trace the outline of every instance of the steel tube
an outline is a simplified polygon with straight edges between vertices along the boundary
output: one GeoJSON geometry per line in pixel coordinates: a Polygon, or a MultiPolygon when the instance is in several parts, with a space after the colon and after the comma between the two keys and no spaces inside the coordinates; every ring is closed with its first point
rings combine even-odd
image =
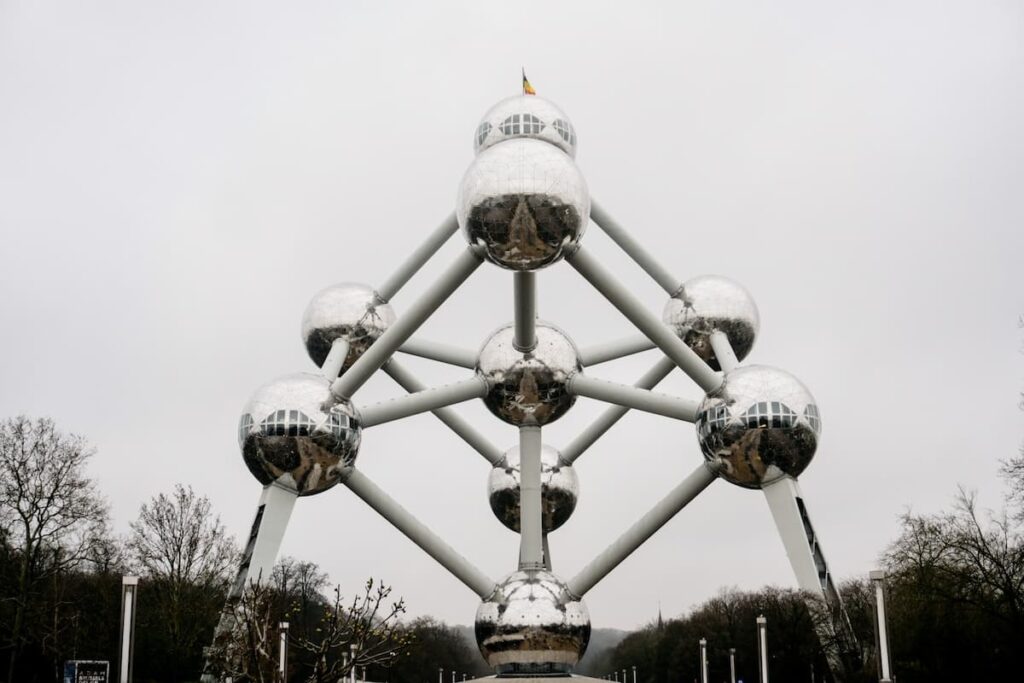
{"type": "Polygon", "coordinates": [[[441,247],[458,229],[458,222],[453,211],[399,267],[377,290],[379,296],[385,301],[389,301],[441,247]]]}
{"type": "Polygon", "coordinates": [[[321,368],[322,375],[329,380],[334,381],[339,375],[347,357],[350,345],[346,340],[339,338],[334,340],[330,350],[321,368]]]}
{"type": "Polygon", "coordinates": [[[724,372],[728,372],[737,366],[739,362],[737,358],[726,334],[720,331],[713,331],[709,338],[709,341],[721,368],[724,372]]]}
{"type": "Polygon", "coordinates": [[[331,391],[338,398],[349,399],[425,321],[482,263],[482,257],[477,249],[471,247],[462,252],[458,257],[432,286],[424,292],[400,318],[376,340],[348,370],[332,384],[331,391]]]}
{"type": "Polygon", "coordinates": [[[571,377],[568,384],[569,391],[577,395],[595,399],[692,423],[695,421],[698,402],[617,383],[590,377],[579,372],[571,377]]]}
{"type": "Polygon", "coordinates": [[[582,597],[626,558],[632,553],[716,479],[718,475],[715,466],[702,464],[607,548],[578,573],[568,584],[569,591],[577,597],[582,597]]]}
{"type": "Polygon", "coordinates": [[[541,430],[539,426],[526,425],[519,428],[520,440],[520,523],[521,530],[519,570],[544,568],[543,543],[541,481],[541,430]]]}
{"type": "Polygon", "coordinates": [[[580,247],[568,257],[569,263],[625,316],[635,325],[705,391],[710,392],[721,384],[721,377],[716,373],[692,350],[684,343],[658,318],[645,309],[637,299],[630,293],[583,247],[580,247]]]}
{"type": "Polygon", "coordinates": [[[582,364],[586,367],[617,359],[652,349],[657,346],[645,336],[634,336],[583,349],[579,353],[582,364]]]}
{"type": "Polygon", "coordinates": [[[869,575],[871,581],[874,585],[876,602],[876,624],[878,643],[878,655],[880,674],[880,683],[891,683],[891,664],[889,652],[889,644],[885,603],[885,588],[884,584],[885,576],[884,570],[872,570],[869,575]]]}
{"type": "Polygon", "coordinates": [[[672,297],[681,287],[682,283],[670,273],[623,227],[613,219],[603,208],[591,198],[590,218],[651,277],[672,297]]]}
{"type": "Polygon", "coordinates": [[[514,347],[521,351],[532,351],[536,344],[536,277],[534,272],[515,272],[514,277],[514,347]]]}
{"type": "MultiPolygon", "coordinates": [[[[609,408],[562,450],[561,459],[567,464],[571,464],[577,459],[620,419],[628,412],[629,408],[621,406],[614,406],[609,408]]],[[[663,357],[646,373],[637,382],[634,386],[641,389],[651,389],[667,376],[676,366],[671,359],[663,357]]]]}
{"type": "Polygon", "coordinates": [[[434,559],[481,598],[487,598],[494,590],[497,584],[452,548],[357,469],[353,469],[344,483],[349,489],[434,559]]]}
{"type": "MultiPolygon", "coordinates": [[[[440,408],[432,411],[432,413],[492,464],[496,465],[503,457],[503,452],[499,449],[454,411],[449,408],[440,408]]],[[[427,389],[421,382],[396,360],[392,358],[382,369],[407,391],[411,393],[423,391],[427,389]]]]}
{"type": "Polygon", "coordinates": [[[481,377],[474,374],[465,380],[408,394],[404,396],[370,405],[360,410],[362,427],[366,428],[455,404],[475,398],[482,398],[487,391],[489,383],[481,377]]]}
{"type": "Polygon", "coordinates": [[[475,369],[477,358],[476,352],[442,343],[418,339],[409,339],[398,349],[403,353],[470,369],[475,369]]]}

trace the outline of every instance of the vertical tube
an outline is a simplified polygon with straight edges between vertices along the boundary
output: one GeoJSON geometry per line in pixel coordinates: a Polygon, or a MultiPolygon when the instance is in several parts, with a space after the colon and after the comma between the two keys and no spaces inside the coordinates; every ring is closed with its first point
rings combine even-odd
{"type": "Polygon", "coordinates": [[[438,683],[443,683],[443,668],[439,666],[438,673],[438,683]]]}
{"type": "Polygon", "coordinates": [[[279,623],[279,665],[278,670],[280,683],[287,683],[288,661],[288,638],[289,622],[284,621],[279,623]]]}
{"type": "Polygon", "coordinates": [[[521,539],[519,569],[542,569],[544,565],[543,554],[543,537],[541,507],[541,428],[535,425],[520,426],[520,513],[521,539]]]}
{"type": "Polygon", "coordinates": [[[756,621],[757,626],[759,665],[760,683],[768,683],[769,679],[768,670],[768,662],[766,632],[766,618],[761,614],[756,621]]]}
{"type": "Polygon", "coordinates": [[[520,351],[531,351],[536,345],[536,275],[532,272],[515,272],[514,277],[514,312],[515,316],[514,329],[514,347],[520,351]]]}
{"type": "Polygon", "coordinates": [[[122,599],[120,639],[119,674],[119,683],[131,683],[133,675],[134,641],[134,630],[139,576],[124,576],[122,580],[122,599]]]}
{"type": "Polygon", "coordinates": [[[357,645],[353,642],[350,646],[351,656],[351,660],[352,664],[350,672],[350,683],[356,683],[356,669],[357,649],[357,645]]]}
{"type": "Polygon", "coordinates": [[[736,683],[735,660],[735,648],[729,648],[730,658],[730,683],[736,683]]]}
{"type": "Polygon", "coordinates": [[[385,301],[390,301],[394,296],[423,265],[431,258],[458,228],[456,217],[454,212],[448,216],[386,281],[377,290],[380,297],[385,301]]]}
{"type": "Polygon", "coordinates": [[[891,664],[888,637],[887,616],[885,602],[885,570],[875,570],[870,572],[870,578],[875,587],[878,646],[877,650],[879,659],[880,683],[891,683],[891,664]]]}
{"type": "Polygon", "coordinates": [[[339,338],[332,343],[332,346],[322,366],[321,371],[325,378],[332,382],[339,376],[349,351],[350,345],[345,339],[339,338]]]}
{"type": "Polygon", "coordinates": [[[637,666],[633,664],[632,669],[633,676],[632,679],[632,683],[637,683],[637,666]]]}
{"type": "Polygon", "coordinates": [[[708,673],[707,650],[707,642],[706,638],[702,638],[699,640],[700,652],[701,679],[701,683],[708,683],[708,673]]]}

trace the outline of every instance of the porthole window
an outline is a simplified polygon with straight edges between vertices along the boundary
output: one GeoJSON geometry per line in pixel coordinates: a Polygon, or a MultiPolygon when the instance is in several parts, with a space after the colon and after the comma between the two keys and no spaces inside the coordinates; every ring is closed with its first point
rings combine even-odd
{"type": "Polygon", "coordinates": [[[576,135],[573,128],[569,122],[562,119],[556,119],[551,125],[562,138],[567,143],[571,146],[576,146],[576,135]]]}
{"type": "Polygon", "coordinates": [[[519,135],[521,131],[521,114],[513,114],[506,118],[500,125],[501,132],[505,135],[519,135]]]}
{"type": "Polygon", "coordinates": [[[315,426],[314,422],[300,410],[278,410],[268,415],[260,425],[265,436],[307,436],[311,434],[315,426]]]}
{"type": "Polygon", "coordinates": [[[484,121],[479,126],[476,132],[476,142],[477,148],[481,146],[493,128],[489,122],[484,121]]]}
{"type": "Polygon", "coordinates": [[[797,417],[796,413],[783,403],[777,401],[765,402],[754,403],[743,415],[743,420],[748,428],[790,428],[796,423],[797,417]]]}

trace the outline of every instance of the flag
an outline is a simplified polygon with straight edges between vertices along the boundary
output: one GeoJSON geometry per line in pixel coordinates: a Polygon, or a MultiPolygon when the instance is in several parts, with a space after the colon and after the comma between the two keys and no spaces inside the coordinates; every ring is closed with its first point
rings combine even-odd
{"type": "Polygon", "coordinates": [[[536,95],[536,92],[533,87],[528,80],[525,73],[525,69],[523,69],[522,76],[522,86],[524,95],[536,95]]]}

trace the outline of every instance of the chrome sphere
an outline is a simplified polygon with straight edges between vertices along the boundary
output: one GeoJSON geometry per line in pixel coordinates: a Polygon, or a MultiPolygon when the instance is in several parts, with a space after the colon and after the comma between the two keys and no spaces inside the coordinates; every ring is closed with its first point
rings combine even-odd
{"type": "Polygon", "coordinates": [[[710,461],[720,459],[725,462],[720,474],[730,482],[748,488],[758,488],[771,483],[786,475],[797,477],[811,461],[816,449],[821,426],[819,413],[813,397],[801,382],[786,372],[766,366],[751,365],[736,368],[725,374],[722,385],[706,395],[698,407],[696,425],[699,443],[705,458],[710,461]]]}
{"type": "Polygon", "coordinates": [[[704,275],[689,280],[667,301],[663,314],[663,319],[683,341],[715,370],[722,369],[709,342],[711,332],[720,331],[727,336],[738,360],[745,358],[753,346],[759,327],[759,314],[752,297],[746,289],[732,280],[716,275],[704,275]]]}
{"type": "Polygon", "coordinates": [[[589,219],[589,193],[583,176],[571,158],[554,146],[534,139],[512,139],[482,151],[468,169],[461,183],[457,203],[457,219],[469,243],[483,245],[488,259],[501,267],[518,271],[537,270],[558,261],[580,240],[589,219]]]}
{"type": "Polygon", "coordinates": [[[382,335],[395,320],[395,313],[390,305],[382,301],[374,289],[366,285],[354,283],[340,283],[328,287],[318,292],[308,305],[302,319],[302,338],[311,359],[319,366],[323,365],[335,339],[343,339],[350,344],[342,371],[351,366],[374,341],[382,335]]]}
{"type": "MultiPolygon", "coordinates": [[[[541,450],[541,468],[542,522],[544,531],[549,532],[559,528],[569,519],[577,504],[579,488],[577,474],[571,465],[561,463],[559,451],[546,445],[541,450]]],[[[520,448],[516,446],[505,452],[503,459],[491,471],[488,481],[488,495],[491,508],[497,518],[508,528],[516,532],[520,532],[520,448]]]]}
{"type": "Polygon", "coordinates": [[[482,602],[476,613],[475,633],[478,646],[488,665],[494,668],[497,674],[568,674],[586,651],[591,629],[588,610],[581,600],[570,594],[565,584],[547,570],[515,571],[500,582],[494,593],[482,602]]]}
{"type": "Polygon", "coordinates": [[[568,381],[572,375],[582,369],[578,350],[573,342],[559,329],[549,324],[538,321],[536,327],[537,344],[531,352],[523,352],[514,347],[514,326],[510,324],[500,328],[485,342],[478,355],[476,370],[489,384],[490,388],[484,398],[485,404],[492,413],[504,421],[517,426],[528,425],[543,425],[553,422],[566,413],[575,401],[575,396],[568,391],[568,381]]]}
{"type": "Polygon", "coordinates": [[[275,482],[304,495],[311,495],[328,489],[345,477],[354,463],[361,440],[361,429],[358,412],[348,401],[338,401],[332,396],[328,380],[318,375],[301,373],[284,377],[265,384],[256,391],[245,407],[239,425],[239,441],[244,460],[252,474],[264,485],[275,482]]]}
{"type": "Polygon", "coordinates": [[[572,157],[575,157],[577,146],[576,133],[569,119],[560,108],[545,98],[529,95],[518,95],[500,101],[484,114],[474,136],[474,152],[479,153],[502,141],[523,137],[542,140],[556,146],[572,157]]]}

